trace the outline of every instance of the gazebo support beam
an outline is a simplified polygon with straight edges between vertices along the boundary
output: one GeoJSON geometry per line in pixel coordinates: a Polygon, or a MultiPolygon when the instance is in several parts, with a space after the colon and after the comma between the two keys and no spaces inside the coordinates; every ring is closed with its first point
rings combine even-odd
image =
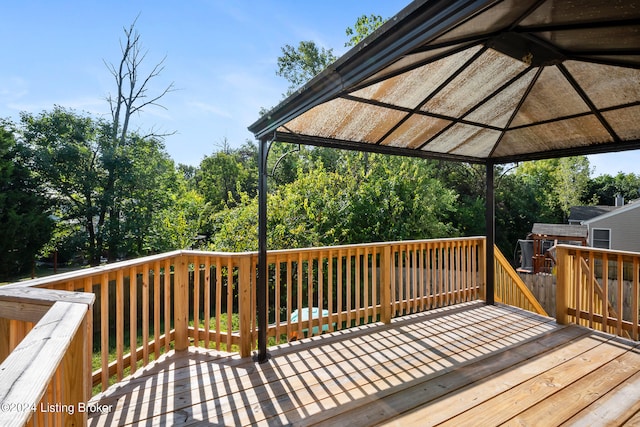
{"type": "Polygon", "coordinates": [[[495,305],[495,300],[494,296],[495,290],[495,278],[494,255],[495,233],[495,202],[494,179],[494,164],[491,160],[486,163],[486,198],[485,202],[486,240],[486,246],[485,250],[486,256],[485,262],[486,296],[486,303],[489,305],[495,305]]]}
{"type": "Polygon", "coordinates": [[[267,287],[268,283],[267,278],[268,269],[267,264],[267,180],[268,176],[267,161],[270,141],[266,138],[262,138],[259,143],[258,158],[258,171],[259,175],[258,190],[258,267],[256,290],[257,319],[258,331],[258,347],[257,362],[262,363],[266,362],[268,358],[267,351],[267,337],[268,321],[267,298],[267,287]]]}

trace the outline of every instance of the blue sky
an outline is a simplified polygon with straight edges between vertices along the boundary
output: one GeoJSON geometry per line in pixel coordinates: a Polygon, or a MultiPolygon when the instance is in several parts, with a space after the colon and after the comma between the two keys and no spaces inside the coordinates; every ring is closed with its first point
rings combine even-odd
{"type": "MultiPolygon", "coordinates": [[[[126,0],[98,1],[5,0],[0,7],[0,39],[3,45],[0,72],[0,116],[18,120],[20,110],[36,114],[57,105],[108,118],[109,111],[105,97],[116,88],[104,62],[115,63],[120,59],[119,42],[123,37],[123,27],[128,27],[139,14],[137,25],[143,45],[148,51],[146,66],[150,68],[166,56],[164,72],[153,83],[158,91],[173,82],[177,90],[167,95],[161,102],[166,109],[149,107],[134,121],[141,131],[176,132],[165,139],[166,150],[177,163],[198,165],[202,158],[219,149],[225,139],[234,148],[253,136],[246,128],[258,118],[260,107],[272,107],[279,102],[288,85],[284,79],[275,75],[277,58],[285,44],[296,45],[303,40],[312,40],[322,47],[333,48],[337,57],[347,51],[345,28],[353,26],[358,16],[374,14],[389,18],[408,4],[410,0],[325,0],[321,1],[287,0],[183,0],[126,0]]],[[[640,150],[589,157],[596,174],[640,173],[640,150]]]]}

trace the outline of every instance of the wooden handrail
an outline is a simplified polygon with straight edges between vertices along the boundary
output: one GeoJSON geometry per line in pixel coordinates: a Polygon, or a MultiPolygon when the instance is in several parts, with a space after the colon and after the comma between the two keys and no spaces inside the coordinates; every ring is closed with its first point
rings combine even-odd
{"type": "MultiPolygon", "coordinates": [[[[8,319],[37,322],[33,328],[15,348],[7,354],[0,367],[0,425],[24,425],[33,417],[43,418],[48,414],[62,420],[65,425],[85,425],[87,420],[86,404],[89,398],[90,358],[87,349],[89,315],[94,299],[94,295],[32,289],[0,289],[3,323],[8,323],[8,319]],[[58,396],[59,402],[49,402],[42,398],[51,386],[65,391],[58,396]],[[60,372],[61,382],[55,385],[56,372],[60,372]]],[[[8,334],[0,338],[1,342],[9,338],[8,334]]]]}

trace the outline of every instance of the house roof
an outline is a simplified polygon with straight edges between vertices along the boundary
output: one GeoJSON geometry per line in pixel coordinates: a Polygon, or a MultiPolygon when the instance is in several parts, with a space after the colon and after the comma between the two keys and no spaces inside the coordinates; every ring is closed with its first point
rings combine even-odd
{"type": "Polygon", "coordinates": [[[349,149],[481,163],[497,163],[634,149],[640,146],[640,0],[416,0],[295,93],[249,127],[257,138],[349,149]]]}
{"type": "Polygon", "coordinates": [[[573,206],[570,210],[570,214],[568,218],[569,222],[585,221],[593,218],[610,212],[619,208],[619,206],[573,206]]]}
{"type": "Polygon", "coordinates": [[[588,228],[583,225],[552,224],[540,223],[534,223],[531,233],[535,235],[574,238],[586,239],[588,234],[588,228]]]}
{"type": "MultiPolygon", "coordinates": [[[[583,222],[584,226],[592,223],[598,221],[633,210],[640,208],[640,201],[636,201],[620,207],[616,209],[585,221],[583,222]]],[[[640,209],[638,212],[640,213],[640,209]]]]}

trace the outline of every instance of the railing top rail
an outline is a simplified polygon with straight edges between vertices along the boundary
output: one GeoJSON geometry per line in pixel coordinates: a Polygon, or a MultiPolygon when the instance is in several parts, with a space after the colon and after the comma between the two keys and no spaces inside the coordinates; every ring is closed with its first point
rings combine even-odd
{"type": "MultiPolygon", "coordinates": [[[[4,285],[4,289],[11,289],[27,287],[36,287],[71,281],[113,272],[120,270],[184,255],[189,256],[211,256],[241,258],[245,256],[257,256],[257,252],[224,252],[189,250],[178,250],[170,252],[133,259],[58,274],[4,285]]],[[[300,248],[273,250],[268,251],[269,256],[297,253],[311,253],[321,251],[328,251],[345,250],[361,248],[374,248],[387,246],[408,245],[424,243],[484,240],[485,236],[473,236],[469,237],[441,238],[432,239],[409,240],[386,242],[378,242],[332,246],[305,248],[300,248]]]]}
{"type": "Polygon", "coordinates": [[[20,404],[14,410],[0,411],[0,425],[24,425],[32,415],[31,408],[36,408],[57,368],[60,364],[78,329],[82,323],[87,311],[87,306],[82,304],[59,301],[52,306],[31,331],[9,355],[0,366],[0,402],[20,404]]]}
{"type": "Polygon", "coordinates": [[[119,270],[149,263],[174,257],[181,255],[183,251],[178,250],[161,254],[154,255],[92,267],[82,269],[23,281],[5,285],[2,288],[31,287],[35,287],[70,281],[112,272],[119,270]]]}
{"type": "Polygon", "coordinates": [[[271,250],[267,251],[269,255],[276,255],[292,253],[307,252],[329,251],[344,250],[362,248],[374,248],[387,246],[410,245],[424,243],[444,242],[465,241],[484,240],[485,236],[474,236],[470,237],[442,238],[413,240],[406,240],[386,242],[376,242],[356,244],[330,246],[306,248],[297,248],[289,249],[271,250]]]}
{"type": "Polygon", "coordinates": [[[585,252],[604,253],[614,255],[621,255],[625,257],[629,257],[633,258],[636,257],[640,257],[640,252],[636,252],[617,250],[598,248],[591,247],[587,246],[571,245],[565,244],[560,244],[556,247],[565,249],[571,252],[577,252],[575,251],[585,252]]]}
{"type": "Polygon", "coordinates": [[[76,292],[42,289],[29,287],[23,287],[17,288],[4,286],[0,288],[0,301],[39,303],[43,305],[53,305],[56,301],[65,302],[87,304],[92,304],[95,300],[95,295],[92,293],[76,292]]]}

